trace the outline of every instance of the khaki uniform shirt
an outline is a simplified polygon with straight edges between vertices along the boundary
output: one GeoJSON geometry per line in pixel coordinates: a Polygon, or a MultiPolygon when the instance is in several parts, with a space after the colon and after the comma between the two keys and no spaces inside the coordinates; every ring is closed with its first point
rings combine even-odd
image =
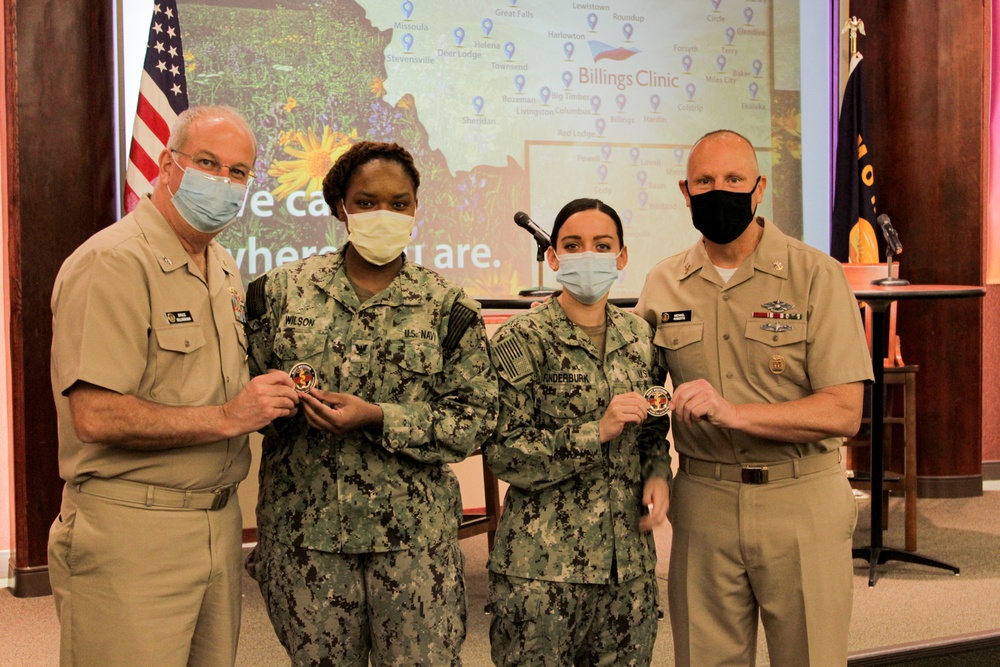
{"type": "MultiPolygon", "coordinates": [[[[664,357],[674,386],[703,377],[726,399],[737,404],[786,402],[808,396],[820,388],[873,379],[873,372],[857,304],[840,264],[825,254],[783,234],[772,222],[757,218],[765,227],[759,244],[725,285],[712,265],[700,240],[687,250],[659,263],[649,273],[635,311],[656,328],[654,344],[664,357]],[[772,312],[784,308],[802,319],[766,319],[753,317],[753,312],[772,312]]],[[[718,463],[753,463],[774,462],[831,451],[843,444],[839,436],[808,443],[777,442],[713,426],[707,421],[690,425],[676,422],[673,430],[677,452],[695,458],[718,463]]]]}
{"type": "Polygon", "coordinates": [[[247,435],[199,446],[156,451],[142,451],[81,442],[75,433],[66,392],[79,381],[160,404],[174,406],[220,405],[235,397],[249,380],[246,364],[246,339],[240,319],[244,319],[243,283],[232,257],[214,241],[208,246],[207,283],[169,225],[146,196],[131,214],[91,237],[64,262],[56,279],[51,302],[53,317],[51,377],[59,424],[59,466],[62,479],[77,484],[91,477],[114,478],[181,489],[201,489],[239,482],[247,476],[250,460],[247,435]]]}
{"type": "Polygon", "coordinates": [[[487,351],[486,334],[478,304],[436,273],[406,261],[391,285],[362,304],[347,279],[343,251],[279,267],[251,285],[250,368],[255,375],[274,368],[286,371],[302,361],[316,369],[318,389],[351,394],[380,406],[385,419],[381,431],[366,429],[337,435],[309,427],[302,412],[265,437],[257,518],[260,538],[322,551],[352,553],[379,552],[420,548],[455,538],[462,512],[459,482],[447,464],[463,460],[487,438],[496,423],[497,379],[487,351]]]}
{"type": "Polygon", "coordinates": [[[513,576],[569,583],[608,583],[614,566],[621,582],[654,570],[656,558],[652,535],[638,531],[644,482],[652,476],[670,479],[668,443],[669,417],[647,418],[643,425],[628,425],[620,436],[603,445],[599,438],[599,422],[614,395],[635,391],[641,393],[665,380],[665,370],[651,365],[650,328],[640,318],[608,304],[604,363],[589,337],[567,317],[556,298],[507,322],[492,336],[491,345],[501,384],[501,406],[496,435],[483,450],[493,473],[510,484],[489,564],[492,571],[513,576]]]}

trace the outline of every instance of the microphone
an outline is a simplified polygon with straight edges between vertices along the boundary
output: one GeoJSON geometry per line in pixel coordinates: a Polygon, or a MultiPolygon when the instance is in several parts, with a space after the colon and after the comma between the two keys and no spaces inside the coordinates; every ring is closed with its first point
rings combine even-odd
{"type": "Polygon", "coordinates": [[[543,285],[543,266],[546,250],[551,247],[551,239],[549,234],[544,231],[523,211],[517,211],[513,217],[515,224],[529,232],[534,237],[536,244],[536,258],[538,270],[538,286],[524,289],[519,291],[519,296],[547,297],[553,294],[554,290],[543,285]]]}
{"type": "Polygon", "coordinates": [[[544,252],[551,244],[550,236],[544,231],[524,212],[518,211],[513,218],[516,225],[528,231],[534,238],[539,247],[540,253],[544,252]]]}
{"type": "Polygon", "coordinates": [[[883,213],[878,216],[876,221],[881,229],[888,248],[893,255],[902,254],[903,248],[896,232],[892,226],[888,215],[883,213]]]}
{"type": "Polygon", "coordinates": [[[870,281],[872,285],[891,287],[909,285],[909,281],[902,279],[893,277],[893,256],[901,253],[903,249],[896,232],[890,222],[889,216],[883,213],[877,216],[876,222],[881,229],[886,243],[887,267],[887,277],[870,281]]]}

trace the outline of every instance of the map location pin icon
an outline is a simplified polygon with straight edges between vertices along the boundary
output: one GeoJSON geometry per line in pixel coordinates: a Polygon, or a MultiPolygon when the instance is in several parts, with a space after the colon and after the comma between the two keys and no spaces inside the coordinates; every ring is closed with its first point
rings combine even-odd
{"type": "Polygon", "coordinates": [[[626,40],[630,40],[633,33],[633,27],[631,23],[626,23],[622,25],[622,30],[626,40]]]}
{"type": "Polygon", "coordinates": [[[412,47],[414,42],[414,36],[410,33],[404,33],[401,38],[405,51],[409,52],[412,47]]]}
{"type": "Polygon", "coordinates": [[[573,78],[572,73],[568,71],[564,71],[561,76],[563,84],[565,88],[569,88],[572,82],[573,78]]]}
{"type": "Polygon", "coordinates": [[[590,13],[587,17],[587,22],[592,32],[594,30],[598,22],[598,18],[596,14],[590,13]]]}
{"type": "Polygon", "coordinates": [[[723,72],[725,68],[726,64],[726,56],[721,54],[716,58],[716,62],[719,72],[723,72]]]}
{"type": "Polygon", "coordinates": [[[514,77],[514,83],[516,88],[519,93],[521,92],[526,82],[525,77],[519,74],[514,77]]]}
{"type": "Polygon", "coordinates": [[[592,109],[593,113],[597,113],[601,105],[601,97],[595,95],[590,98],[590,105],[592,109]]]}
{"type": "Polygon", "coordinates": [[[465,35],[464,29],[460,27],[456,27],[453,31],[453,36],[457,45],[461,46],[463,40],[465,35]]]}
{"type": "Polygon", "coordinates": [[[626,96],[623,94],[618,94],[615,99],[619,112],[623,111],[625,105],[627,100],[626,96]]]}
{"type": "Polygon", "coordinates": [[[752,60],[752,69],[755,76],[759,76],[762,70],[762,62],[758,59],[752,60]]]}
{"type": "Polygon", "coordinates": [[[638,183],[640,188],[644,187],[645,183],[647,179],[647,173],[643,170],[641,170],[636,173],[636,179],[638,183]]]}
{"type": "Polygon", "coordinates": [[[692,57],[689,55],[684,55],[681,60],[684,71],[686,72],[690,71],[693,61],[692,57]]]}
{"type": "Polygon", "coordinates": [[[743,14],[747,24],[751,24],[754,13],[752,8],[748,6],[744,9],[743,14]]]}
{"type": "Polygon", "coordinates": [[[407,0],[401,4],[401,8],[405,19],[409,19],[412,14],[414,7],[413,3],[407,0]]]}
{"type": "Polygon", "coordinates": [[[608,171],[607,166],[602,164],[597,167],[597,173],[599,181],[603,183],[607,177],[608,171]]]}
{"type": "Polygon", "coordinates": [[[515,51],[515,46],[513,42],[507,42],[504,44],[503,49],[509,61],[511,59],[515,51]]]}
{"type": "Polygon", "coordinates": [[[748,90],[752,99],[755,99],[759,90],[759,87],[757,83],[752,81],[748,86],[748,90]]]}
{"type": "Polygon", "coordinates": [[[485,36],[488,37],[492,30],[494,24],[490,18],[486,18],[481,21],[481,26],[485,36]]]}
{"type": "Polygon", "coordinates": [[[563,49],[567,59],[571,59],[575,48],[572,42],[566,41],[563,46],[563,49]]]}
{"type": "Polygon", "coordinates": [[[625,225],[630,225],[633,217],[633,213],[631,209],[625,209],[622,213],[622,218],[625,225]]]}
{"type": "Polygon", "coordinates": [[[480,113],[484,105],[484,98],[480,96],[476,96],[472,98],[472,103],[475,110],[476,114],[480,113]]]}
{"type": "Polygon", "coordinates": [[[601,147],[601,154],[603,160],[607,161],[611,154],[612,150],[611,145],[604,143],[601,147]]]}
{"type": "Polygon", "coordinates": [[[684,149],[679,147],[674,149],[673,153],[676,163],[680,164],[683,159],[684,155],[684,149]]]}
{"type": "Polygon", "coordinates": [[[728,27],[725,31],[726,40],[728,44],[732,44],[734,38],[736,33],[734,28],[728,27]]]}
{"type": "Polygon", "coordinates": [[[551,94],[551,90],[547,86],[543,86],[539,91],[540,96],[543,104],[547,104],[549,100],[551,94]]]}
{"type": "Polygon", "coordinates": [[[645,208],[648,201],[648,194],[645,190],[641,190],[638,194],[637,199],[640,209],[645,208]]]}
{"type": "Polygon", "coordinates": [[[688,83],[685,88],[685,91],[687,95],[689,100],[693,99],[696,91],[696,85],[693,83],[688,83]]]}
{"type": "Polygon", "coordinates": [[[595,128],[597,131],[599,136],[602,136],[606,127],[606,123],[603,118],[599,118],[595,120],[595,128]]]}
{"type": "Polygon", "coordinates": [[[636,147],[632,147],[629,151],[630,160],[632,164],[636,164],[640,154],[640,150],[636,147]]]}
{"type": "Polygon", "coordinates": [[[660,96],[656,94],[650,95],[650,104],[653,111],[656,112],[661,102],[660,96]]]}

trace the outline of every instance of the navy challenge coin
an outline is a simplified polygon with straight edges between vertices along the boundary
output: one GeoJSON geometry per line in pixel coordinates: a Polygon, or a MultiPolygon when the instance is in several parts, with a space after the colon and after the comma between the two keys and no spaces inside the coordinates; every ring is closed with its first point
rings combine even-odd
{"type": "Polygon", "coordinates": [[[657,417],[666,415],[670,410],[670,401],[671,397],[668,391],[662,386],[653,386],[646,391],[644,396],[648,403],[647,413],[651,416],[657,417]]]}
{"type": "Polygon", "coordinates": [[[306,393],[316,385],[316,373],[313,367],[306,362],[295,364],[289,372],[289,374],[295,384],[295,391],[302,393],[306,393]]]}

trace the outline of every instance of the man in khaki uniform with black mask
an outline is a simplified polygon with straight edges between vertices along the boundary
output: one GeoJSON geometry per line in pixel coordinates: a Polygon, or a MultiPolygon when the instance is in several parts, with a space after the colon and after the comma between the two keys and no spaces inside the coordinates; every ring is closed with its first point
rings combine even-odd
{"type": "Polygon", "coordinates": [[[66,481],[60,515],[51,528],[49,546],[50,577],[61,628],[62,665],[232,665],[235,659],[240,621],[242,519],[235,489],[249,468],[248,433],[296,412],[298,399],[290,376],[280,373],[263,374],[250,382],[246,363],[245,312],[242,282],[234,260],[213,238],[238,215],[246,194],[256,156],[256,141],[242,116],[229,107],[193,107],[179,116],[167,148],[158,157],[159,175],[151,196],[143,197],[134,212],[90,238],[62,265],[52,293],[53,329],[51,376],[58,415],[60,476],[66,481]]]}
{"type": "Polygon", "coordinates": [[[855,300],[838,261],[784,234],[769,221],[754,214],[766,187],[750,142],[732,131],[717,131],[704,136],[692,148],[681,189],[702,238],[693,247],[658,264],[648,275],[636,311],[655,328],[655,350],[664,356],[674,387],[672,424],[680,469],[672,485],[669,515],[674,533],[667,585],[676,665],[753,665],[755,660],[758,619],[763,621],[772,666],[791,667],[845,664],[852,602],[852,536],[857,514],[854,498],[838,459],[842,438],[859,430],[864,383],[872,380],[872,368],[855,300]]]}

